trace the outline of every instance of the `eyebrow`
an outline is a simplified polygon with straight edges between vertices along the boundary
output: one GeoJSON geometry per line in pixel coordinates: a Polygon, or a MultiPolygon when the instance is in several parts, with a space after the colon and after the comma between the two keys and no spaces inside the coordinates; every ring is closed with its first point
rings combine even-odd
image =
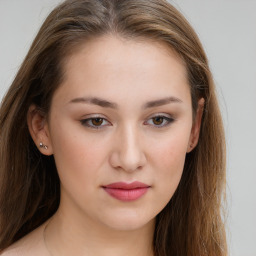
{"type": "Polygon", "coordinates": [[[165,98],[152,101],[150,101],[145,104],[144,104],[143,108],[145,109],[147,108],[156,107],[164,105],[171,103],[182,103],[182,100],[179,99],[175,97],[169,97],[165,98]]]}
{"type": "Polygon", "coordinates": [[[86,103],[96,105],[103,107],[116,109],[118,108],[116,103],[113,103],[106,100],[94,97],[83,98],[83,97],[81,98],[76,98],[71,100],[70,103],[86,103]]]}
{"type": "MultiPolygon", "coordinates": [[[[71,100],[70,103],[84,103],[96,105],[107,108],[118,109],[118,105],[116,103],[110,102],[106,100],[100,98],[94,97],[87,97],[89,98],[79,97],[81,98],[76,98],[71,100]]],[[[171,96],[173,97],[169,97],[156,100],[145,103],[142,107],[144,109],[161,106],[164,105],[171,103],[183,103],[181,102],[183,101],[178,98],[171,96]]]]}

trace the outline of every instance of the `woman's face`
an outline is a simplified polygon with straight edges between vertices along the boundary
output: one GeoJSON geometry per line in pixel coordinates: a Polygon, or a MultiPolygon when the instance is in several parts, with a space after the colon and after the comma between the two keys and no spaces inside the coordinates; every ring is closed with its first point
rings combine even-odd
{"type": "Polygon", "coordinates": [[[142,41],[128,40],[112,36],[105,36],[86,43],[68,59],[65,65],[65,77],[64,81],[54,94],[48,121],[44,126],[45,135],[40,136],[49,149],[40,149],[47,154],[54,154],[55,160],[61,183],[61,202],[59,210],[78,218],[115,229],[124,230],[136,229],[152,222],[157,214],[164,208],[175,192],[182,174],[186,154],[190,149],[193,136],[193,130],[191,98],[185,67],[178,55],[163,44],[150,41],[142,41]]]}

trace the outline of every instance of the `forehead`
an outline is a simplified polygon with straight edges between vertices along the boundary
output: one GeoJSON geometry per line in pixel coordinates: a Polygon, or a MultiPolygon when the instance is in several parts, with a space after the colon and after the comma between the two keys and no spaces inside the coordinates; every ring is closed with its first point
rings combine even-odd
{"type": "Polygon", "coordinates": [[[96,93],[100,96],[109,97],[118,96],[120,99],[128,97],[132,90],[137,96],[154,97],[161,97],[166,96],[166,93],[183,94],[189,94],[189,86],[187,80],[186,68],[182,60],[177,53],[168,47],[163,43],[150,40],[127,39],[115,36],[108,35],[102,37],[96,38],[82,44],[66,61],[64,65],[64,81],[60,88],[66,96],[68,98],[76,97],[81,95],[92,96],[96,93]]]}

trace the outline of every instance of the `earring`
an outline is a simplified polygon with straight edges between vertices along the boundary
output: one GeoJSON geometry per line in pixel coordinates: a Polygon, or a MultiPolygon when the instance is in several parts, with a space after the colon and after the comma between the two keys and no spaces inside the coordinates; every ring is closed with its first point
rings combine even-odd
{"type": "Polygon", "coordinates": [[[49,146],[42,144],[44,143],[40,142],[39,147],[42,148],[46,149],[47,151],[48,147],[49,146]]]}

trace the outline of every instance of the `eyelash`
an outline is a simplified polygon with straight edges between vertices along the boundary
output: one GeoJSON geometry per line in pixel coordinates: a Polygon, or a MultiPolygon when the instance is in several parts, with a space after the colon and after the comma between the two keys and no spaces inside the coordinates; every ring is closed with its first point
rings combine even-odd
{"type": "Polygon", "coordinates": [[[157,128],[161,128],[169,126],[169,125],[175,121],[174,118],[165,116],[166,115],[156,115],[148,119],[151,120],[158,118],[163,119],[164,124],[157,125],[151,124],[153,127],[157,128]]]}
{"type": "MultiPolygon", "coordinates": [[[[97,117],[93,117],[85,119],[84,119],[80,121],[82,125],[86,126],[92,129],[101,129],[106,126],[110,126],[112,124],[104,118],[99,116],[95,116],[97,117]],[[109,123],[108,124],[97,126],[91,123],[96,120],[98,119],[102,120],[103,124],[105,122],[109,123]],[[92,124],[89,124],[90,123],[92,124]]],[[[171,117],[168,117],[164,115],[156,115],[152,117],[147,120],[152,120],[158,118],[162,118],[164,123],[164,124],[157,125],[151,124],[145,124],[149,121],[143,123],[146,125],[151,125],[154,127],[159,129],[160,128],[166,127],[168,126],[175,121],[175,119],[171,117]]]]}
{"type": "Polygon", "coordinates": [[[84,119],[80,121],[82,125],[86,126],[92,129],[101,129],[106,126],[110,126],[111,123],[104,118],[99,116],[94,116],[96,117],[92,117],[90,118],[84,119]],[[100,119],[104,122],[110,123],[109,124],[101,126],[96,126],[91,123],[93,121],[99,119],[100,119]],[[88,123],[90,122],[91,124],[88,123]]]}

